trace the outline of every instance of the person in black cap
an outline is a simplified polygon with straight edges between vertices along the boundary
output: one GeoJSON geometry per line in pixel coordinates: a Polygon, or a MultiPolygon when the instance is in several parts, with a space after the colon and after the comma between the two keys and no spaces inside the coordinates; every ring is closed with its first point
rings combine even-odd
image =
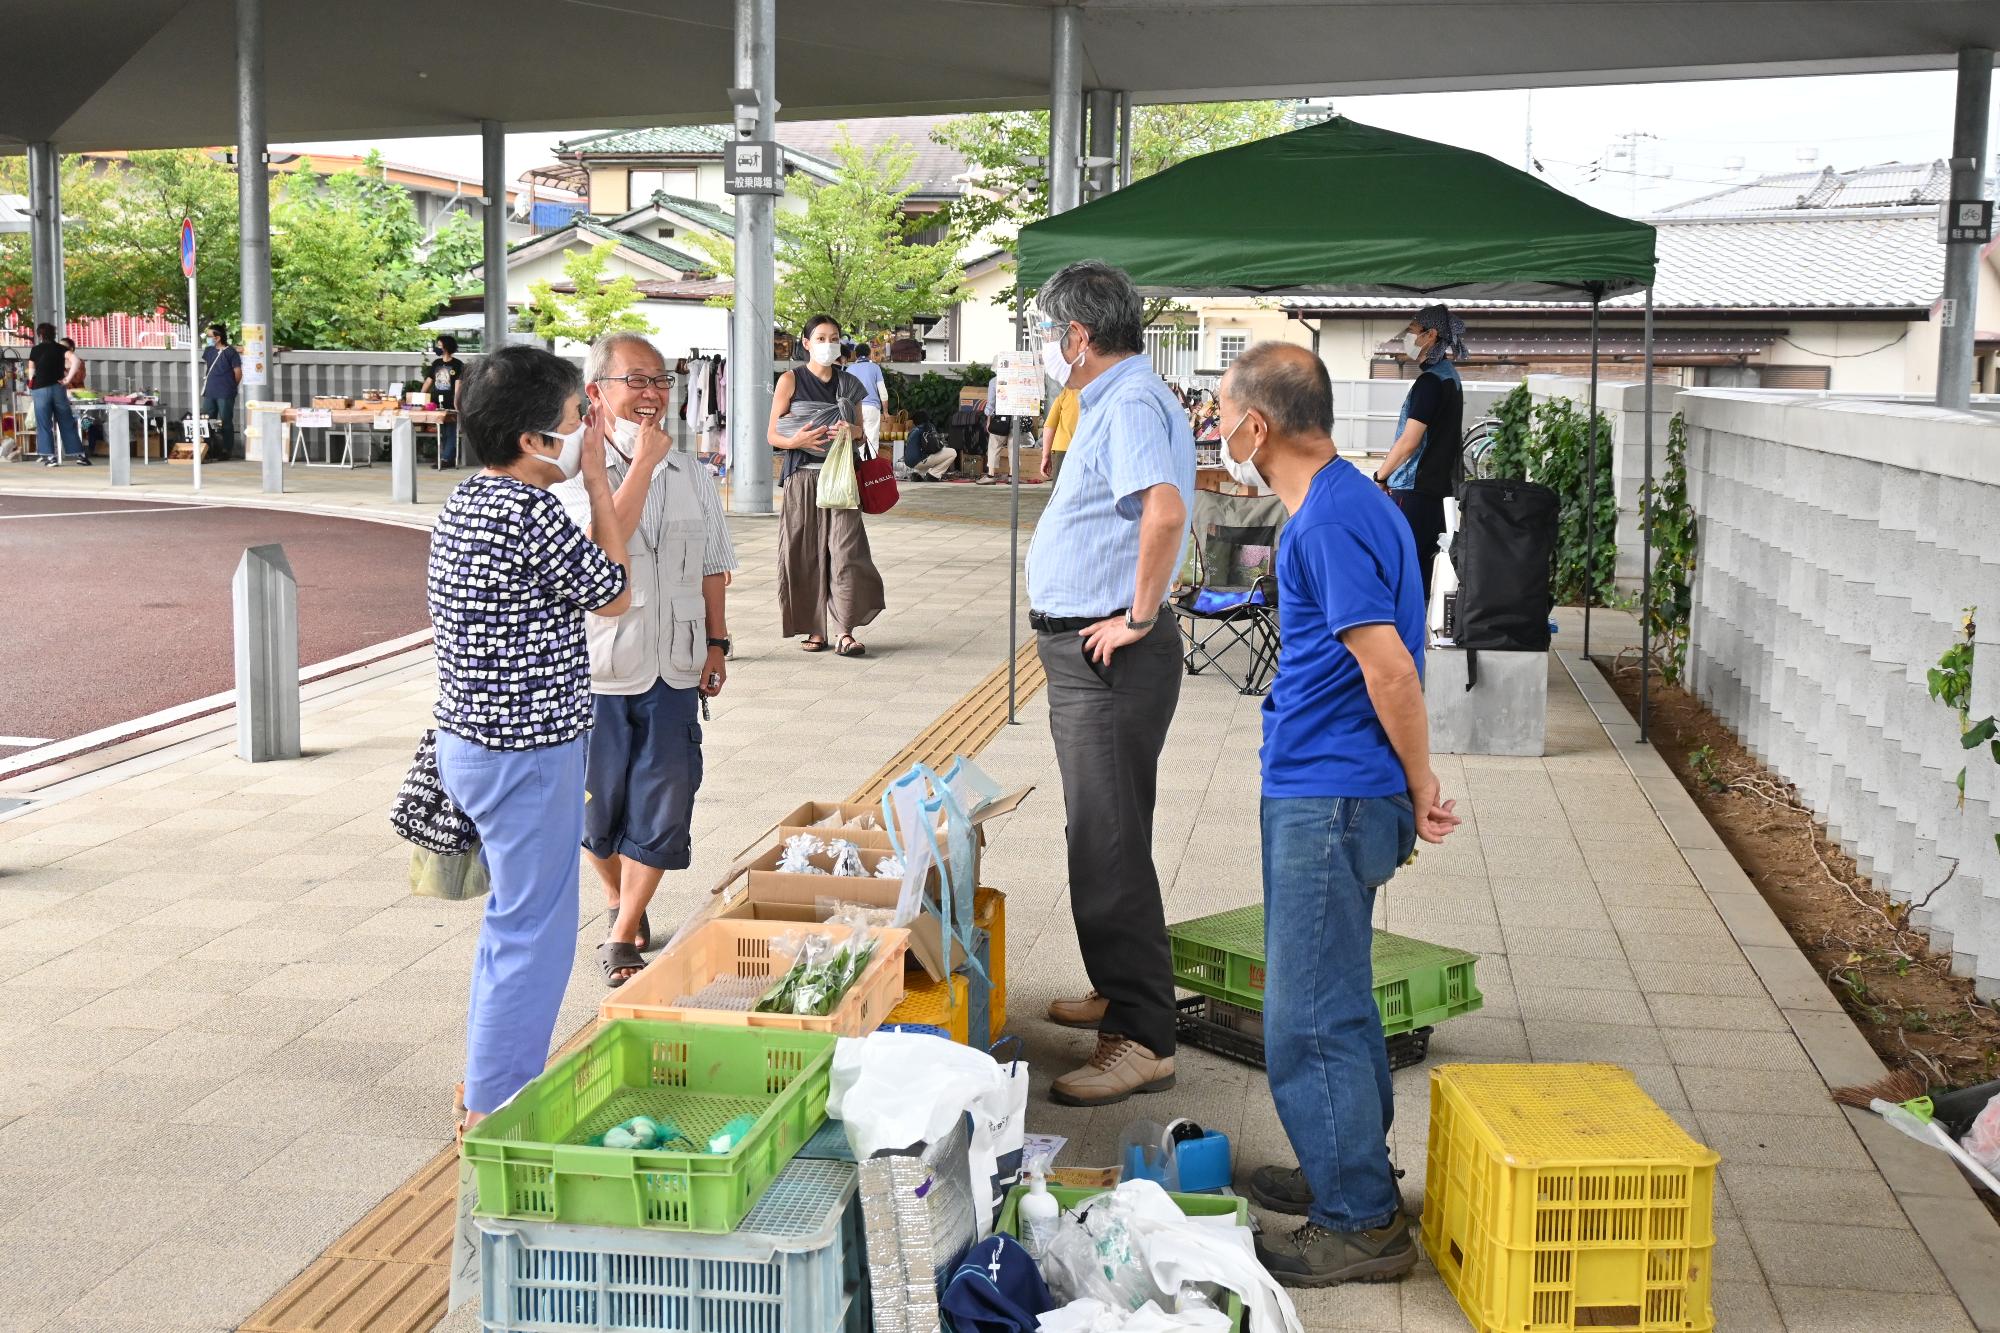
{"type": "Polygon", "coordinates": [[[1393,499],[1412,529],[1428,605],[1434,560],[1444,527],[1444,500],[1453,495],[1460,476],[1463,409],[1462,381],[1454,362],[1465,357],[1464,323],[1443,304],[1425,306],[1410,322],[1403,336],[1403,352],[1420,369],[1403,403],[1393,445],[1373,477],[1393,499]]]}

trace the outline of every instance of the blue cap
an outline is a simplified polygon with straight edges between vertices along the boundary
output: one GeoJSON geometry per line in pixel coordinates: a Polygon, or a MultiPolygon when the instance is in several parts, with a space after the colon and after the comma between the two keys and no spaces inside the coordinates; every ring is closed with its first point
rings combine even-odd
{"type": "Polygon", "coordinates": [[[971,1245],[943,1289],[939,1304],[957,1333],[1035,1333],[1039,1315],[1057,1307],[1032,1257],[1010,1236],[996,1234],[971,1245]]]}

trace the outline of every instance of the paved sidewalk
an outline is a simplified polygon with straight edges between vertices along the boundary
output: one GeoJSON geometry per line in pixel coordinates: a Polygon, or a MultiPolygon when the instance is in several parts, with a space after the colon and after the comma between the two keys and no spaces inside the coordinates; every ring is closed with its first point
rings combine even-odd
{"type": "MultiPolygon", "coordinates": [[[[77,779],[79,793],[0,823],[0,1329],[229,1329],[447,1142],[477,908],[409,897],[406,854],[382,818],[435,688],[421,670],[307,711],[305,760],[250,767],[220,743],[147,772],[77,779]]],[[[1612,1060],[1631,1067],[1657,1101],[1724,1156],[1716,1258],[1719,1329],[1963,1331],[1973,1326],[1604,731],[1552,658],[1548,758],[1440,760],[1440,773],[1469,822],[1388,887],[1382,921],[1390,929],[1478,951],[1485,1010],[1439,1027],[1431,1060],[1612,1060]]],[[[667,878],[656,920],[687,910],[736,851],[799,800],[847,792],[1005,657],[1005,527],[894,518],[870,524],[891,601],[864,661],[808,656],[776,641],[772,522],[736,522],[745,568],[731,595],[740,656],[709,733],[693,870],[667,878]]],[[[1243,1170],[1288,1153],[1262,1079],[1246,1067],[1190,1050],[1175,1094],[1093,1112],[1052,1107],[1039,1090],[1083,1053],[1083,1038],[1039,1019],[1047,1000],[1085,985],[1063,899],[1062,807],[1041,697],[980,756],[995,777],[1041,790],[992,832],[988,879],[1009,893],[1010,1012],[1037,1071],[1030,1127],[1069,1136],[1065,1164],[1106,1163],[1128,1118],[1188,1115],[1232,1133],[1243,1170]]],[[[1163,769],[1157,852],[1173,920],[1258,900],[1256,704],[1208,676],[1187,681],[1163,769]]],[[[1427,1264],[1408,1283],[1301,1295],[1310,1329],[1461,1330],[1465,1323],[1427,1264]]],[[[1396,1145],[1407,1197],[1421,1197],[1427,1089],[1422,1067],[1400,1073],[1396,1145]]],[[[558,1039],[595,1011],[600,890],[583,882],[577,967],[558,1039]]],[[[376,506],[346,475],[334,496],[376,506]]],[[[463,1309],[445,1327],[478,1326],[463,1309]]]]}

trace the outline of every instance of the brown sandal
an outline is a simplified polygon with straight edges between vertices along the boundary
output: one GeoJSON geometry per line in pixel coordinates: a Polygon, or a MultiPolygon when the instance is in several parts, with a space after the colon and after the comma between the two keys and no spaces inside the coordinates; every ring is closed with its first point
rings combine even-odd
{"type": "Polygon", "coordinates": [[[810,653],[817,653],[826,651],[829,646],[823,638],[809,637],[801,644],[803,651],[810,653]]]}
{"type": "Polygon", "coordinates": [[[836,654],[844,658],[858,658],[866,655],[866,646],[851,635],[843,635],[838,645],[835,649],[836,654]]]}

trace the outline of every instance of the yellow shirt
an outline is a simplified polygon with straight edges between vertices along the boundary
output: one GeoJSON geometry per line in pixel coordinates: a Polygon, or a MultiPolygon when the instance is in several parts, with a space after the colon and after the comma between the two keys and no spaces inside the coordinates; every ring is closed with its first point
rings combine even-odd
{"type": "Polygon", "coordinates": [[[1051,403],[1046,420],[1051,452],[1065,452],[1079,422],[1080,410],[1080,398],[1077,390],[1064,388],[1051,403]]]}

